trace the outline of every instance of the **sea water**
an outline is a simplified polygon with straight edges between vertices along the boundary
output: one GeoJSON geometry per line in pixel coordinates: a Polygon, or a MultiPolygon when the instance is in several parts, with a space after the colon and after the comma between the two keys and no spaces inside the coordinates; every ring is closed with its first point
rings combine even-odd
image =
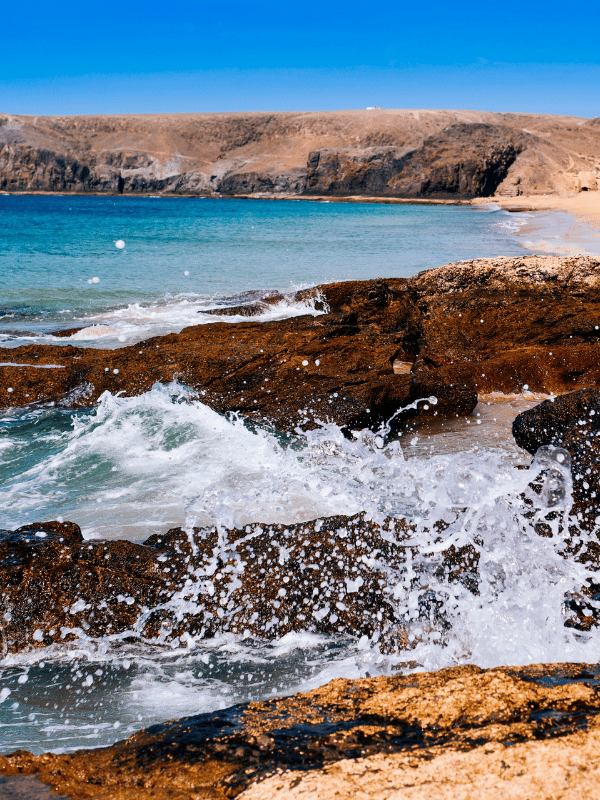
{"type": "MultiPolygon", "coordinates": [[[[564,628],[563,600],[587,578],[584,569],[561,557],[559,528],[554,539],[537,536],[522,503],[532,474],[517,468],[532,460],[515,446],[509,431],[513,417],[543,399],[532,394],[483,397],[471,418],[419,425],[394,438],[365,431],[348,440],[334,424],[287,438],[210,410],[186,387],[173,383],[132,398],[103,395],[95,409],[75,411],[53,407],[5,409],[0,417],[0,528],[12,529],[29,522],[60,518],[80,523],[86,538],[143,538],[174,526],[288,523],[365,510],[376,521],[390,514],[412,520],[419,557],[407,574],[390,575],[388,588],[411,627],[416,649],[395,656],[383,655],[374,643],[345,634],[329,638],[305,631],[271,642],[230,635],[161,645],[112,636],[12,655],[4,653],[0,666],[0,753],[19,747],[39,752],[108,744],[154,722],[316,686],[338,676],[352,677],[468,663],[484,666],[552,661],[598,661],[600,637],[564,628]],[[440,583],[434,570],[443,549],[450,544],[472,544],[480,553],[480,595],[440,583]],[[449,627],[441,636],[428,635],[410,615],[424,591],[444,598],[449,627]],[[433,522],[450,524],[442,544],[431,533],[433,522]]],[[[496,208],[148,198],[2,197],[0,262],[2,361],[10,362],[10,348],[35,341],[111,348],[194,324],[210,324],[216,317],[201,312],[327,281],[405,276],[455,260],[528,252],[505,224],[513,218],[496,208]],[[53,337],[51,331],[80,328],[68,338],[53,337]]],[[[268,319],[318,311],[289,299],[265,314],[268,319]]],[[[555,468],[563,489],[556,519],[569,510],[569,468],[555,468]]]]}
{"type": "MultiPolygon", "coordinates": [[[[70,339],[57,339],[52,343],[114,346],[216,319],[201,316],[202,310],[249,301],[270,290],[288,292],[298,287],[342,280],[408,276],[451,261],[493,255],[517,255],[527,251],[503,224],[512,217],[499,209],[447,206],[354,204],[288,201],[173,198],[0,196],[0,345],[7,347],[40,340],[34,334],[75,327],[87,329],[70,339]]],[[[290,316],[290,308],[281,308],[273,313],[290,316]]]]}

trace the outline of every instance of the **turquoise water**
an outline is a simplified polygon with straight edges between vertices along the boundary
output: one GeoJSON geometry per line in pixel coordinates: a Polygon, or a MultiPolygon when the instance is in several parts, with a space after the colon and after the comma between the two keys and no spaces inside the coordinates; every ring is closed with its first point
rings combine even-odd
{"type": "MultiPolygon", "coordinates": [[[[456,596],[451,629],[443,643],[423,640],[412,653],[391,657],[353,636],[321,637],[307,630],[270,643],[231,636],[161,645],[138,641],[81,638],[75,643],[0,657],[0,754],[19,747],[39,752],[109,744],[155,722],[320,685],[333,678],[385,674],[416,659],[426,670],[467,662],[486,666],[558,660],[593,661],[600,657],[599,635],[582,636],[562,627],[561,597],[581,579],[521,515],[520,499],[529,478],[514,466],[523,457],[510,442],[510,424],[516,413],[540,399],[524,397],[479,407],[472,419],[453,421],[448,427],[433,424],[388,442],[365,431],[350,441],[333,424],[297,437],[293,445],[271,432],[213,412],[187,388],[173,383],[132,398],[103,395],[95,409],[80,411],[54,406],[0,410],[0,529],[13,529],[29,522],[61,518],[79,523],[86,537],[142,539],[176,525],[286,523],[364,510],[375,519],[387,513],[419,520],[469,507],[464,538],[486,548],[481,562],[489,572],[488,593],[456,596]]],[[[9,349],[31,341],[115,348],[145,337],[217,320],[202,310],[251,300],[268,292],[338,280],[410,275],[452,261],[482,256],[523,254],[514,217],[498,209],[300,202],[135,198],[1,196],[0,201],[0,344],[9,349]],[[45,335],[49,331],[75,327],[84,329],[64,339],[45,335]]],[[[315,311],[291,300],[271,309],[264,319],[315,311]]],[[[399,580],[393,595],[409,605],[428,587],[406,588],[399,580]]]]}
{"type": "MultiPolygon", "coordinates": [[[[252,291],[281,290],[327,282],[380,277],[408,277],[420,271],[452,261],[483,256],[521,254],[527,251],[506,226],[507,212],[469,207],[322,203],[304,201],[232,200],[169,198],[1,196],[0,205],[0,342],[15,345],[24,340],[12,332],[34,333],[95,324],[109,325],[122,337],[120,342],[177,329],[197,321],[197,312],[252,291]],[[125,245],[122,250],[114,246],[120,239],[125,245]]],[[[118,336],[91,337],[104,345],[119,342],[118,336]]]]}

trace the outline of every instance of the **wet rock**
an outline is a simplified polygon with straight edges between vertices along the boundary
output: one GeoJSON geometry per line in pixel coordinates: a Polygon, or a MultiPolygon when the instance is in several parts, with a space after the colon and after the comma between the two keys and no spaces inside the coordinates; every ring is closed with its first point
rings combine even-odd
{"type": "MultiPolygon", "coordinates": [[[[513,423],[513,434],[517,444],[536,456],[536,461],[547,465],[550,474],[553,466],[545,456],[555,451],[555,457],[564,460],[571,472],[572,484],[572,503],[563,534],[565,538],[564,555],[584,564],[592,573],[581,590],[566,599],[565,612],[569,615],[564,624],[586,631],[597,625],[600,620],[600,389],[584,389],[547,400],[520,414],[513,423]],[[582,534],[586,532],[592,536],[583,538],[582,534]]],[[[543,524],[538,531],[543,535],[549,535],[543,524]]]]}
{"type": "MultiPolygon", "coordinates": [[[[234,412],[285,431],[314,427],[320,422],[332,421],[346,430],[368,427],[375,429],[394,416],[397,423],[422,411],[434,414],[468,414],[478,402],[474,390],[452,381],[445,383],[429,375],[413,380],[413,375],[395,375],[393,365],[397,357],[412,358],[418,327],[414,302],[403,278],[329,285],[299,296],[331,309],[328,314],[267,322],[248,321],[234,325],[218,322],[186,328],[181,333],[150,339],[135,345],[111,351],[35,344],[10,350],[10,362],[0,368],[0,405],[19,406],[34,402],[64,402],[80,407],[93,405],[104,391],[134,395],[150,390],[155,383],[177,380],[196,390],[200,399],[218,412],[234,412]],[[434,409],[429,402],[402,412],[418,399],[440,394],[434,409]]],[[[274,303],[276,297],[260,301],[274,303]]]]}
{"type": "Polygon", "coordinates": [[[16,775],[9,777],[0,777],[0,796],[5,800],[71,800],[64,795],[59,795],[52,791],[49,785],[41,781],[33,775],[19,776],[21,775],[16,775]]]}
{"type": "MultiPolygon", "coordinates": [[[[570,432],[580,433],[582,439],[593,437],[600,431],[600,389],[588,388],[549,399],[518,415],[513,423],[512,430],[516,443],[533,455],[540,447],[550,445],[561,446],[570,432]]],[[[577,453],[573,452],[571,457],[576,457],[577,453]]]]}
{"type": "Polygon", "coordinates": [[[112,351],[81,348],[34,345],[10,350],[10,365],[0,367],[0,406],[19,406],[34,402],[60,402],[82,407],[93,405],[104,390],[134,395],[147,391],[157,382],[180,381],[196,390],[200,399],[218,412],[231,412],[291,432],[331,420],[346,430],[367,427],[375,429],[394,415],[397,426],[413,414],[460,415],[471,413],[479,393],[527,391],[560,394],[600,383],[597,343],[600,336],[600,261],[587,255],[567,258],[527,256],[461,262],[425,272],[409,280],[395,279],[328,284],[287,297],[275,294],[217,313],[248,316],[249,320],[233,325],[221,322],[190,327],[180,332],[112,351]],[[258,322],[250,318],[269,307],[290,301],[306,303],[312,314],[280,321],[258,322]],[[420,398],[425,401],[416,408],[397,413],[420,398]],[[429,396],[435,396],[438,404],[426,403],[429,396]],[[393,369],[396,363],[403,364],[397,375],[393,369]]]}
{"type": "MultiPolygon", "coordinates": [[[[384,650],[407,646],[405,625],[412,619],[427,622],[432,628],[445,625],[436,600],[424,587],[419,607],[410,614],[395,601],[393,591],[405,571],[406,560],[416,549],[402,544],[411,534],[411,528],[405,520],[388,519],[382,526],[360,514],[353,517],[336,516],[293,525],[249,525],[242,529],[197,529],[192,537],[180,529],[152,536],[142,544],[125,541],[83,541],[78,527],[70,523],[37,523],[12,531],[0,531],[0,619],[3,650],[10,652],[86,636],[97,637],[118,634],[161,642],[192,637],[207,638],[224,631],[274,639],[294,630],[347,634],[385,641],[384,650]]],[[[439,567],[446,582],[460,582],[476,592],[477,554],[468,546],[459,551],[451,547],[439,567]]]]}
{"type": "Polygon", "coordinates": [[[566,449],[570,455],[574,500],[573,515],[586,527],[597,527],[600,522],[600,390],[590,388],[560,396],[546,401],[520,414],[513,423],[513,435],[517,444],[534,455],[541,447],[556,446],[566,449]]]}
{"type": "Polygon", "coordinates": [[[72,523],[45,522],[28,525],[15,531],[0,531],[0,595],[1,645],[4,652],[17,651],[29,646],[39,646],[71,638],[75,635],[104,636],[134,627],[140,615],[143,604],[157,605],[168,597],[173,585],[153,551],[130,542],[84,542],[78,527],[72,523]]]}
{"type": "Polygon", "coordinates": [[[319,689],[265,702],[241,704],[222,711],[184,718],[146,729],[110,747],[36,756],[23,750],[0,758],[0,773],[7,776],[36,775],[55,790],[75,800],[92,796],[144,800],[191,800],[199,797],[226,798],[319,797],[332,798],[356,797],[358,780],[362,796],[377,798],[395,791],[418,798],[470,796],[498,799],[518,791],[519,796],[541,798],[594,796],[600,774],[598,717],[600,701],[596,685],[600,677],[597,665],[549,664],[484,670],[472,665],[413,675],[354,680],[337,679],[319,689]]]}

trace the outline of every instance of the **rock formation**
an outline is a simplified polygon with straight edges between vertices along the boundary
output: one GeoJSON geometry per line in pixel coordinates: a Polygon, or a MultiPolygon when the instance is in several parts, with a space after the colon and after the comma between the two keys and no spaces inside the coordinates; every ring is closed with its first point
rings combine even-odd
{"type": "Polygon", "coordinates": [[[422,273],[411,281],[417,290],[421,324],[417,357],[411,372],[420,379],[464,383],[476,389],[479,394],[497,391],[508,393],[529,390],[533,392],[560,394],[600,383],[600,374],[597,358],[600,329],[600,260],[587,257],[560,258],[529,256],[520,258],[482,259],[462,262],[422,273]]]}
{"type": "Polygon", "coordinates": [[[34,117],[0,114],[0,191],[18,192],[216,195],[277,195],[376,196],[418,198],[469,198],[494,194],[537,194],[579,190],[582,174],[593,174],[599,166],[600,129],[595,121],[569,117],[465,111],[405,111],[376,109],[363,111],[295,113],[194,114],[64,117],[34,117]]]}
{"type": "MultiPolygon", "coordinates": [[[[329,517],[295,525],[255,524],[242,529],[196,529],[191,536],[177,528],[139,544],[127,541],[83,541],[77,524],[52,522],[30,524],[16,531],[0,531],[0,609],[2,644],[5,653],[86,636],[97,637],[118,634],[160,642],[211,637],[222,631],[275,639],[293,630],[364,635],[377,641],[384,634],[386,649],[407,647],[410,621],[443,629],[445,623],[438,612],[441,605],[425,588],[415,613],[399,612],[392,593],[405,567],[407,548],[402,544],[412,530],[404,520],[389,519],[381,526],[360,514],[353,517],[329,517]]],[[[450,547],[440,565],[442,580],[461,581],[473,589],[478,557],[470,546],[460,550],[450,547]]]]}
{"type": "MultiPolygon", "coordinates": [[[[479,593],[481,532],[470,543],[458,548],[450,543],[432,558],[424,538],[425,558],[415,542],[417,527],[425,524],[436,552],[451,521],[449,516],[420,523],[390,518],[378,522],[362,513],[352,517],[335,516],[290,525],[257,523],[238,528],[173,529],[139,544],[128,541],[84,541],[77,524],[52,522],[30,524],[15,531],[0,531],[0,609],[2,647],[5,653],[85,637],[119,636],[161,643],[211,637],[224,632],[276,639],[294,630],[368,637],[385,652],[409,649],[420,639],[441,639],[452,623],[446,608],[447,597],[454,603],[459,585],[468,593],[479,593]],[[399,599],[411,593],[412,603],[399,599]]],[[[594,540],[582,544],[581,534],[595,514],[598,479],[598,442],[589,443],[590,432],[584,432],[586,474],[575,474],[575,512],[566,523],[568,535],[547,547],[560,550],[559,556],[584,562],[590,576],[577,594],[557,597],[569,613],[563,624],[586,631],[600,617],[596,595],[600,585],[593,577],[600,569],[600,543],[594,540]]],[[[553,538],[551,522],[565,504],[536,498],[556,489],[552,475],[536,474],[530,491],[520,498],[522,522],[529,517],[533,535],[553,538]]],[[[527,444],[543,426],[544,405],[515,421],[517,440],[527,444]]],[[[572,425],[551,440],[572,453],[576,470],[583,468],[577,459],[580,440],[570,435],[579,418],[567,418],[572,425]]],[[[580,393],[575,393],[571,405],[581,404],[580,393]]],[[[453,515],[457,522],[465,511],[456,510],[453,515]]]]}
{"type": "Polygon", "coordinates": [[[536,141],[531,135],[504,126],[476,123],[459,123],[446,128],[441,132],[427,138],[419,148],[412,149],[374,148],[345,150],[316,151],[309,154],[306,193],[330,196],[366,195],[414,198],[490,197],[506,177],[517,156],[536,141]]]}
{"type": "Polygon", "coordinates": [[[136,800],[190,800],[200,798],[255,800],[303,797],[342,798],[378,798],[395,794],[416,799],[469,797],[496,800],[512,795],[537,799],[595,797],[600,773],[598,716],[600,711],[597,683],[600,676],[597,665],[552,664],[482,670],[475,666],[456,667],[437,672],[349,681],[341,678],[310,692],[264,702],[241,704],[223,711],[180,719],[144,730],[111,747],[37,756],[22,750],[0,758],[0,773],[14,779],[33,774],[70,800],[107,799],[136,800]]]}
{"type": "Polygon", "coordinates": [[[600,460],[600,389],[591,388],[577,391],[548,400],[533,408],[520,414],[513,423],[513,433],[516,443],[534,455],[540,447],[555,446],[566,449],[570,455],[573,480],[574,512],[580,524],[597,529],[600,524],[600,472],[598,468],[600,460]]]}
{"type": "MultiPolygon", "coordinates": [[[[527,256],[466,261],[431,270],[411,278],[330,284],[297,293],[296,298],[328,312],[278,321],[204,324],[113,351],[53,345],[31,345],[10,350],[10,361],[0,368],[0,408],[37,403],[55,402],[90,407],[105,390],[133,395],[147,391],[157,382],[178,380],[197,391],[200,399],[218,412],[232,412],[291,432],[330,420],[346,430],[368,427],[374,429],[394,416],[396,426],[415,413],[441,416],[469,414],[481,393],[530,391],[559,394],[600,383],[598,343],[600,336],[600,260],[586,256],[552,257],[527,256]]],[[[265,309],[260,303],[218,312],[250,316],[265,309]]],[[[267,302],[282,300],[274,295],[267,302]]]]}
{"type": "Polygon", "coordinates": [[[468,414],[478,402],[474,390],[462,385],[439,385],[427,375],[423,380],[409,373],[395,375],[393,365],[398,358],[411,358],[418,316],[405,279],[387,281],[353,282],[322,287],[323,301],[318,290],[308,292],[318,304],[327,303],[331,313],[315,317],[310,315],[274,322],[250,321],[234,325],[223,322],[186,328],[181,333],[150,339],[135,345],[111,351],[58,346],[28,346],[10,350],[10,366],[0,366],[0,405],[18,406],[33,402],[68,402],[80,407],[92,405],[104,390],[134,395],[147,391],[157,382],[177,380],[198,391],[201,400],[219,412],[235,412],[287,431],[295,431],[298,425],[314,427],[317,420],[332,420],[345,429],[377,427],[397,414],[396,421],[415,414],[468,414]],[[421,398],[425,400],[416,408],[401,410],[421,398]]]}
{"type": "MultiPolygon", "coordinates": [[[[68,798],[172,799],[300,797],[317,794],[325,798],[355,797],[358,785],[364,797],[375,798],[392,790],[417,798],[468,796],[501,800],[509,790],[538,798],[593,796],[600,775],[598,718],[598,665],[557,664],[484,670],[470,665],[427,673],[349,681],[340,679],[307,693],[160,724],[107,748],[38,756],[22,751],[0,757],[0,773],[10,791],[38,790],[29,775],[68,798]]],[[[261,636],[278,636],[290,630],[305,629],[383,636],[382,646],[409,648],[410,619],[398,613],[390,588],[390,574],[404,571],[413,529],[402,520],[389,520],[382,526],[361,516],[328,518],[298,525],[251,525],[242,530],[202,530],[190,536],[178,529],[150,537],[145,543],[85,541],[74,523],[40,523],[0,534],[1,604],[4,652],[108,632],[166,642],[225,630],[261,636]]],[[[585,481],[575,473],[576,500],[594,502],[598,472],[596,419],[600,392],[586,389],[544,403],[516,418],[514,430],[518,442],[532,451],[553,444],[570,450],[577,471],[587,465],[585,481]],[[581,444],[587,461],[577,460],[581,444]]],[[[476,591],[478,559],[473,547],[446,551],[439,576],[476,591]]],[[[419,628],[443,634],[446,622],[442,605],[425,591],[412,615],[419,628]]]]}

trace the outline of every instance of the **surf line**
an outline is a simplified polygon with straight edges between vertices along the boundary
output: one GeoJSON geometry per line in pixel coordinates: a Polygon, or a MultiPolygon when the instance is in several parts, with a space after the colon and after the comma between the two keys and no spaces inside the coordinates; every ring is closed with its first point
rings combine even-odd
{"type": "Polygon", "coordinates": [[[32,368],[55,369],[64,369],[67,367],[63,365],[50,364],[46,365],[37,365],[24,363],[4,362],[0,363],[0,367],[27,367],[32,368]]]}

